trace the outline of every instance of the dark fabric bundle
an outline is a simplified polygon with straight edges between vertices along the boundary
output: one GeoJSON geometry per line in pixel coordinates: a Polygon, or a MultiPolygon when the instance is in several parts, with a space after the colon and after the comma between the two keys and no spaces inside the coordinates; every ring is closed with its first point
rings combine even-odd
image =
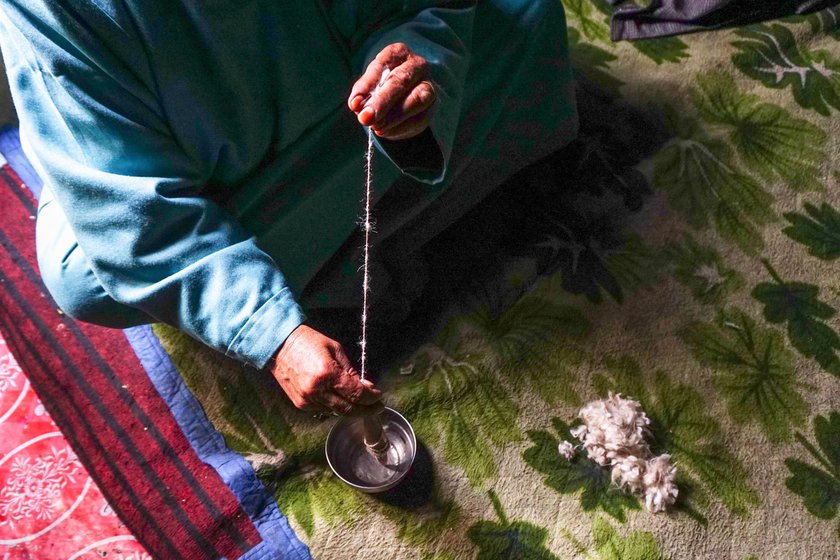
{"type": "Polygon", "coordinates": [[[652,0],[645,8],[623,0],[606,0],[611,4],[619,6],[611,19],[611,33],[613,41],[652,38],[749,24],[794,15],[802,15],[839,5],[839,0],[787,0],[777,1],[755,0],[652,0]]]}

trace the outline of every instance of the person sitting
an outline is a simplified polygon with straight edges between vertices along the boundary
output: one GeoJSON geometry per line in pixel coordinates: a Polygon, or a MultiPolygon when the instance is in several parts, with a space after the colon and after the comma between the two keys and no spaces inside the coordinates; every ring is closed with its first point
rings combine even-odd
{"type": "Polygon", "coordinates": [[[568,143],[576,135],[577,123],[563,9],[557,0],[403,1],[318,0],[297,2],[201,0],[92,1],[0,0],[0,43],[19,120],[22,146],[45,182],[36,220],[37,254],[43,281],[61,310],[79,320],[117,328],[156,322],[170,324],[226,355],[272,373],[296,407],[318,412],[367,413],[379,407],[380,391],[368,380],[362,381],[342,345],[307,324],[304,310],[358,307],[362,292],[351,250],[363,185],[368,126],[379,154],[372,177],[377,231],[373,266],[386,294],[388,274],[395,275],[406,258],[450,225],[517,170],[568,143]]]}

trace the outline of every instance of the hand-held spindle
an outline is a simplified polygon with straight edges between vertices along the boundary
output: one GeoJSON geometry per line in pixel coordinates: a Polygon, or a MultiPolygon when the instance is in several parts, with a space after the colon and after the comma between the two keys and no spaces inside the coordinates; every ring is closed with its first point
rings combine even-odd
{"type": "MultiPolygon", "coordinates": [[[[415,459],[417,444],[414,432],[410,424],[402,415],[390,408],[385,408],[381,413],[363,417],[344,416],[334,424],[327,437],[325,448],[328,463],[335,474],[347,484],[364,492],[383,492],[398,484],[408,473],[415,459]]],[[[362,225],[364,232],[363,296],[362,323],[360,377],[364,380],[367,373],[367,328],[368,314],[370,235],[373,229],[371,217],[373,133],[369,128],[366,161],[365,215],[362,225]]],[[[375,95],[387,78],[389,72],[386,68],[371,96],[375,95]]]]}
{"type": "MultiPolygon", "coordinates": [[[[373,228],[371,218],[372,176],[373,132],[369,127],[366,157],[365,212],[363,225],[364,235],[363,290],[363,304],[361,320],[362,334],[360,343],[361,351],[360,377],[364,380],[367,373],[367,342],[368,298],[370,290],[369,265],[370,241],[370,235],[373,228]]],[[[381,425],[381,416],[378,414],[364,417],[364,439],[367,449],[379,458],[384,458],[388,448],[389,443],[381,425]]],[[[387,67],[383,72],[377,85],[368,100],[376,94],[385,82],[390,72],[387,67]]]]}
{"type": "Polygon", "coordinates": [[[368,450],[379,457],[386,453],[390,445],[382,425],[382,420],[380,414],[376,414],[363,417],[364,429],[364,441],[368,450]]]}

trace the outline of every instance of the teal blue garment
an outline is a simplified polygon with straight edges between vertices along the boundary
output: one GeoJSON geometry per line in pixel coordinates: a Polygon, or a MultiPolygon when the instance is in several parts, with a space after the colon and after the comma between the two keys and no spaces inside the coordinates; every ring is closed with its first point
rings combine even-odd
{"type": "MultiPolygon", "coordinates": [[[[360,206],[365,132],[345,106],[350,87],[368,62],[387,44],[401,41],[430,61],[438,99],[431,127],[437,157],[415,158],[405,144],[379,143],[378,148],[391,162],[377,166],[375,189],[379,199],[402,173],[427,184],[431,198],[451,181],[450,156],[457,145],[476,7],[469,2],[325,0],[300,2],[208,0],[184,3],[170,0],[0,1],[0,42],[21,124],[22,141],[63,212],[91,269],[107,296],[154,319],[171,324],[228,355],[262,368],[304,316],[296,296],[355,228],[360,206]]],[[[496,0],[498,7],[529,6],[528,1],[496,0]]],[[[569,96],[559,104],[572,114],[569,96]]],[[[562,26],[555,31],[566,47],[562,26]]],[[[539,25],[540,13],[533,14],[532,25],[539,25]]]]}

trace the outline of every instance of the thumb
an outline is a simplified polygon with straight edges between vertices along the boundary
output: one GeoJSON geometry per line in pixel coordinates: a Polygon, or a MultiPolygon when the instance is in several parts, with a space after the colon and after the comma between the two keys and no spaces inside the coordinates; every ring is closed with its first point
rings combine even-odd
{"type": "Polygon", "coordinates": [[[382,396],[382,392],[376,388],[372,380],[365,378],[366,379],[357,378],[362,389],[362,391],[358,398],[358,404],[371,405],[381,400],[382,396]]]}
{"type": "Polygon", "coordinates": [[[343,375],[348,377],[349,384],[345,386],[347,393],[344,397],[362,405],[372,405],[380,400],[382,396],[381,391],[376,388],[374,383],[369,379],[362,379],[357,371],[344,351],[340,344],[334,348],[334,358],[343,370],[343,375]],[[355,398],[350,395],[354,393],[357,395],[355,398]],[[358,391],[361,386],[361,392],[358,391]]]}

